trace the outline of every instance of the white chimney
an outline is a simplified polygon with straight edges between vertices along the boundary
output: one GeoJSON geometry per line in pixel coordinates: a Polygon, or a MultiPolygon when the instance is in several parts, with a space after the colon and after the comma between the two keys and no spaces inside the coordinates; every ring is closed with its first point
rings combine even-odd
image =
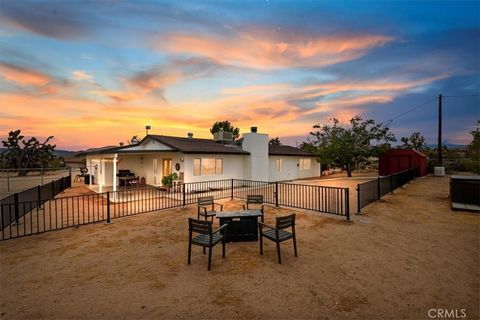
{"type": "Polygon", "coordinates": [[[256,133],[252,126],[252,132],[243,134],[243,138],[242,149],[250,153],[250,155],[246,160],[245,167],[247,179],[261,181],[268,181],[268,148],[269,136],[266,134],[262,134],[256,133]]]}
{"type": "Polygon", "coordinates": [[[188,138],[191,139],[193,139],[193,133],[191,132],[188,133],[188,138]]]}

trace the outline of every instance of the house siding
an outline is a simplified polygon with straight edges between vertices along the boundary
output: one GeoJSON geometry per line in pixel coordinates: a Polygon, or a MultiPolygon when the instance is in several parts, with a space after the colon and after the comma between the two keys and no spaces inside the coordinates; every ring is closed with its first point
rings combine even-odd
{"type": "Polygon", "coordinates": [[[315,157],[295,156],[269,156],[269,182],[291,180],[320,176],[320,164],[316,161],[315,157]],[[304,159],[309,157],[311,160],[311,166],[309,170],[301,170],[299,165],[300,159],[304,159]],[[282,158],[282,170],[280,171],[277,170],[277,160],[282,158]]]}

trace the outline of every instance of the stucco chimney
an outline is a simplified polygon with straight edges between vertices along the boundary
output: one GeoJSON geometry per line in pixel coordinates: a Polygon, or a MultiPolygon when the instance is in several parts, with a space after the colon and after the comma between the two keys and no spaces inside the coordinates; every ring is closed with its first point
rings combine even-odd
{"type": "Polygon", "coordinates": [[[260,181],[268,181],[268,148],[269,136],[266,134],[262,134],[254,132],[243,134],[243,138],[242,149],[249,152],[251,156],[246,157],[245,168],[245,172],[248,179],[260,181]]]}

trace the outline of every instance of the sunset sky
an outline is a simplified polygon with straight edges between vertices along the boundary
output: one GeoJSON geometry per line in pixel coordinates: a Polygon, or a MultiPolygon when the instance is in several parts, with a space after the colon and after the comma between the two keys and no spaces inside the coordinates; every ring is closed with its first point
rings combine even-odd
{"type": "Polygon", "coordinates": [[[468,132],[476,128],[480,115],[480,1],[381,2],[347,1],[112,1],[2,1],[0,7],[0,137],[4,139],[10,130],[21,129],[28,136],[42,137],[54,135],[57,148],[75,150],[117,144],[136,135],[143,137],[145,124],[151,125],[155,134],[186,136],[190,130],[197,137],[210,137],[209,129],[216,120],[229,120],[244,132],[257,125],[260,131],[291,145],[304,141],[314,124],[336,117],[345,123],[354,115],[386,122],[392,119],[391,128],[398,138],[419,130],[430,144],[436,142],[438,93],[447,96],[444,100],[444,142],[466,144],[471,140],[468,132]]]}

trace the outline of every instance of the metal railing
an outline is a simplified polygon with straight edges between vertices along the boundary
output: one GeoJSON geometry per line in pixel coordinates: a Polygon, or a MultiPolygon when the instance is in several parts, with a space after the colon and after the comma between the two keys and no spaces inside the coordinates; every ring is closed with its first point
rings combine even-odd
{"type": "Polygon", "coordinates": [[[362,208],[363,208],[369,204],[378,200],[382,198],[385,194],[392,193],[396,189],[403,186],[415,178],[416,169],[411,169],[387,176],[379,177],[376,179],[357,185],[357,213],[360,213],[362,208]]]}
{"type": "MultiPolygon", "coordinates": [[[[53,183],[52,192],[31,200],[0,204],[2,223],[0,239],[2,240],[103,221],[108,223],[113,219],[154,211],[180,207],[197,203],[198,197],[212,196],[216,199],[246,199],[247,195],[254,194],[263,194],[265,203],[277,206],[282,206],[328,213],[343,216],[350,221],[349,194],[348,188],[325,187],[278,182],[266,182],[247,180],[228,179],[212,181],[187,183],[168,190],[151,187],[139,188],[58,198],[53,198],[59,189],[55,189],[58,181],[53,183]]],[[[71,186],[69,177],[68,186],[71,186]]]]}
{"type": "Polygon", "coordinates": [[[71,176],[66,176],[46,184],[28,189],[8,196],[0,200],[0,205],[2,206],[0,216],[0,230],[2,230],[14,222],[18,224],[20,219],[26,214],[37,208],[40,208],[46,202],[54,198],[55,196],[71,186],[71,176]]]}

